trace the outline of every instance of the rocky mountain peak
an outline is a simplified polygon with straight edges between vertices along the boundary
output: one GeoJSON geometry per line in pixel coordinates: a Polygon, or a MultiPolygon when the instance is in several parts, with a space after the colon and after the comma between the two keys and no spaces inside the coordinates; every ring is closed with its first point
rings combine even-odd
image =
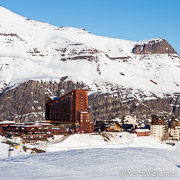
{"type": "Polygon", "coordinates": [[[133,53],[138,55],[139,54],[177,54],[177,53],[169,43],[164,39],[158,38],[160,39],[149,40],[148,42],[144,41],[141,42],[136,44],[133,49],[132,51],[133,53]]]}

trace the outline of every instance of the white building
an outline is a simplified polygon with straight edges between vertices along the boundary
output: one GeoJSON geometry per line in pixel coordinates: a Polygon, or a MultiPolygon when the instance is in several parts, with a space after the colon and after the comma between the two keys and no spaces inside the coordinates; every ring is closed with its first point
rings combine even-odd
{"type": "Polygon", "coordinates": [[[166,125],[151,125],[150,127],[150,131],[151,135],[155,137],[160,140],[163,140],[167,130],[165,129],[167,129],[166,125]]]}
{"type": "Polygon", "coordinates": [[[170,128],[170,137],[174,140],[180,140],[180,126],[176,126],[175,128],[170,128]]]}
{"type": "Polygon", "coordinates": [[[171,122],[171,128],[169,130],[170,135],[171,139],[176,140],[180,140],[180,120],[176,119],[172,119],[171,122]]]}
{"type": "Polygon", "coordinates": [[[128,115],[124,117],[123,118],[123,124],[132,124],[133,126],[134,128],[137,123],[137,117],[134,115],[128,115]]]}

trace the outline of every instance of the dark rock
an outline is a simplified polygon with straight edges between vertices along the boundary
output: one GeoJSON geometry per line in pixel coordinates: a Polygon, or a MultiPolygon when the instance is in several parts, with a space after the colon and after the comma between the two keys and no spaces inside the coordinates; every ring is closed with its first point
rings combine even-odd
{"type": "Polygon", "coordinates": [[[177,54],[177,53],[167,41],[163,39],[158,39],[160,40],[154,40],[150,41],[146,44],[147,43],[141,44],[139,44],[135,45],[135,46],[132,51],[133,53],[138,55],[141,54],[177,54]]]}

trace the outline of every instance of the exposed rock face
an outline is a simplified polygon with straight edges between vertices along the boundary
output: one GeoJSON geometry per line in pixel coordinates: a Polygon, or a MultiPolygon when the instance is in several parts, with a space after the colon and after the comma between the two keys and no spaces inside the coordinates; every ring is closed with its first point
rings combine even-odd
{"type": "Polygon", "coordinates": [[[135,45],[135,46],[132,51],[133,53],[138,55],[139,54],[177,54],[177,53],[167,41],[163,39],[158,39],[160,40],[153,40],[148,42],[148,44],[144,43],[139,44],[135,45]]]}
{"type": "Polygon", "coordinates": [[[76,60],[81,60],[81,59],[90,61],[90,62],[94,61],[97,62],[98,60],[98,54],[101,52],[96,49],[84,46],[83,44],[79,44],[75,43],[76,44],[71,44],[68,46],[68,50],[67,48],[63,48],[55,49],[55,51],[59,51],[61,54],[61,59],[60,59],[61,61],[76,60]],[[81,51],[79,50],[80,48],[81,50],[81,51]]]}
{"type": "MultiPolygon", "coordinates": [[[[47,82],[29,81],[24,83],[0,96],[1,105],[0,110],[0,120],[14,120],[17,122],[23,122],[40,120],[44,120],[45,100],[45,96],[60,96],[77,88],[89,88],[84,86],[86,85],[80,83],[76,83],[76,84],[71,81],[65,81],[66,77],[61,79],[60,83],[53,82],[47,82]]],[[[100,93],[94,94],[89,95],[89,109],[91,113],[91,118],[93,121],[100,120],[109,120],[113,118],[119,117],[120,118],[125,115],[129,114],[133,112],[140,118],[144,116],[149,116],[154,113],[165,112],[170,113],[172,110],[172,106],[169,104],[179,103],[176,99],[171,97],[167,97],[163,99],[158,98],[155,100],[143,101],[139,102],[136,98],[131,99],[125,98],[123,99],[120,92],[121,90],[117,88],[118,96],[116,97],[111,94],[104,94],[100,93]]],[[[180,115],[180,108],[177,107],[175,111],[176,115],[180,115]]]]}
{"type": "Polygon", "coordinates": [[[132,99],[131,101],[123,102],[119,98],[113,97],[110,95],[106,97],[105,98],[103,94],[100,94],[102,95],[96,94],[89,97],[89,101],[91,106],[92,115],[92,119],[101,120],[108,120],[113,119],[117,117],[121,118],[126,115],[133,113],[137,115],[140,119],[144,117],[148,117],[152,115],[150,114],[156,113],[154,114],[165,111],[169,113],[170,111],[171,113],[172,109],[169,104],[172,100],[171,98],[169,99],[162,99],[158,98],[157,100],[152,100],[141,102],[140,102],[136,99],[132,99]]]}

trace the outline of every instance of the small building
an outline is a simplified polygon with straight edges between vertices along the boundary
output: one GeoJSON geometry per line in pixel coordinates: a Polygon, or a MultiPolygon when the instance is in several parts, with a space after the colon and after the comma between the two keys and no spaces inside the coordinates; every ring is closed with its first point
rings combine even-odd
{"type": "Polygon", "coordinates": [[[117,122],[111,122],[110,124],[106,125],[105,126],[105,131],[110,131],[119,132],[123,131],[123,129],[122,125],[121,125],[117,122]]]}
{"type": "Polygon", "coordinates": [[[137,134],[137,136],[150,136],[150,130],[148,129],[135,129],[134,132],[134,134],[137,134]]]}
{"type": "Polygon", "coordinates": [[[86,111],[81,111],[76,114],[78,114],[79,124],[79,129],[75,131],[82,133],[91,133],[94,129],[94,124],[95,123],[91,122],[90,117],[90,113],[86,111]]]}
{"type": "Polygon", "coordinates": [[[127,129],[131,128],[135,128],[137,123],[137,117],[133,114],[125,116],[122,118],[123,127],[126,129],[129,128],[127,129]]]}
{"type": "Polygon", "coordinates": [[[97,132],[101,131],[104,131],[105,129],[106,123],[107,125],[106,121],[96,121],[95,125],[94,126],[94,131],[99,131],[97,132]]]}
{"type": "Polygon", "coordinates": [[[41,134],[51,134],[52,132],[52,125],[50,124],[41,124],[43,123],[39,124],[29,123],[30,124],[22,123],[18,123],[20,124],[16,124],[10,125],[8,126],[3,129],[3,134],[6,135],[13,134],[11,135],[18,136],[26,135],[41,134]]]}
{"type": "Polygon", "coordinates": [[[0,122],[0,134],[2,134],[4,128],[9,126],[15,124],[15,121],[4,121],[0,122]]]}
{"type": "Polygon", "coordinates": [[[21,138],[26,141],[32,141],[45,140],[53,135],[45,134],[37,134],[29,135],[31,134],[27,135],[21,135],[21,138]]]}

